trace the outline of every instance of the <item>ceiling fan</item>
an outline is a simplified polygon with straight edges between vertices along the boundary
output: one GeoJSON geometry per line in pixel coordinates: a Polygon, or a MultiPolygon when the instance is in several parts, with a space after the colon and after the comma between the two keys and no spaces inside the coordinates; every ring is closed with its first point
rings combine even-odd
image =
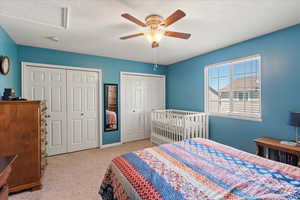
{"type": "Polygon", "coordinates": [[[145,23],[139,20],[131,15],[127,13],[122,14],[121,16],[130,21],[142,27],[148,28],[147,29],[147,30],[144,34],[143,32],[126,36],[122,37],[119,38],[122,40],[124,40],[136,37],[145,35],[147,39],[151,42],[152,48],[155,48],[159,46],[159,42],[163,36],[173,37],[183,39],[189,39],[191,35],[191,34],[187,33],[177,32],[165,30],[165,28],[171,25],[182,18],[186,15],[182,10],[178,9],[172,14],[167,18],[165,19],[158,15],[150,15],[146,17],[145,22],[145,23]]]}

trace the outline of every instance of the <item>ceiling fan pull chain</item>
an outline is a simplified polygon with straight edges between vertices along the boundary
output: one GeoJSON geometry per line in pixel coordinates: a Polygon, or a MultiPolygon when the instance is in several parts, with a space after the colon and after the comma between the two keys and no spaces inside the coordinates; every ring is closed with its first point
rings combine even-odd
{"type": "Polygon", "coordinates": [[[157,48],[152,48],[153,50],[153,58],[154,62],[153,66],[153,70],[156,71],[158,68],[159,67],[157,63],[157,48]]]}

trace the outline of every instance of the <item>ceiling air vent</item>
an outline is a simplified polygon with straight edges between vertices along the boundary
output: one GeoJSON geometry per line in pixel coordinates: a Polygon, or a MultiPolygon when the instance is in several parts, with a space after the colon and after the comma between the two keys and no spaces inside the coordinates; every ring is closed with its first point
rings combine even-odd
{"type": "Polygon", "coordinates": [[[36,3],[36,1],[21,1],[17,4],[11,0],[0,0],[0,16],[1,16],[34,24],[38,24],[40,25],[66,29],[69,27],[70,8],[66,6],[63,7],[59,5],[47,3],[46,4],[47,0],[43,3],[36,3]]]}
{"type": "Polygon", "coordinates": [[[62,20],[61,22],[61,26],[66,29],[68,28],[69,24],[69,8],[64,7],[66,8],[61,8],[61,17],[62,15],[61,20],[62,20]]]}

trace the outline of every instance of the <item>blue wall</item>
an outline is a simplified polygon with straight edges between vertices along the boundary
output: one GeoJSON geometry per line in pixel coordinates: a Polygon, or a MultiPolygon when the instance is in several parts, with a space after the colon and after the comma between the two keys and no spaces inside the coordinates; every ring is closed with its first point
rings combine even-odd
{"type": "MultiPolygon", "coordinates": [[[[29,62],[49,64],[70,66],[79,67],[84,67],[102,69],[103,83],[119,83],[120,79],[120,71],[133,72],[145,73],[160,74],[165,74],[165,67],[158,68],[160,69],[156,71],[153,71],[153,65],[148,63],[144,63],[104,57],[73,53],[69,52],[48,49],[40,48],[25,46],[18,46],[19,65],[22,61],[29,62]]],[[[102,140],[103,144],[109,144],[117,142],[120,142],[120,131],[113,131],[111,132],[103,132],[102,140]]],[[[120,112],[119,113],[119,129],[120,127],[120,112]]],[[[20,73],[17,78],[20,79],[20,73]]]]}
{"type": "Polygon", "coordinates": [[[16,88],[18,96],[20,93],[20,79],[18,75],[20,74],[20,68],[18,64],[17,46],[15,43],[4,30],[0,27],[0,56],[8,56],[10,59],[11,66],[9,75],[4,75],[0,74],[0,96],[4,95],[3,94],[4,88],[16,88]]]}
{"type": "MultiPolygon", "coordinates": [[[[11,72],[6,76],[0,74],[0,96],[2,95],[4,88],[16,88],[17,92],[17,95],[21,95],[21,61],[30,62],[48,64],[61,65],[79,67],[97,68],[102,70],[103,83],[119,83],[121,71],[142,73],[165,74],[166,68],[162,66],[158,71],[153,71],[153,65],[148,63],[137,62],[119,59],[97,56],[88,55],[48,49],[17,45],[9,36],[4,29],[0,27],[0,56],[9,56],[11,63],[11,72]]],[[[114,131],[112,132],[104,132],[102,140],[104,144],[109,144],[121,141],[120,140],[120,131],[114,131]]],[[[120,111],[119,113],[119,123],[120,121],[120,111]]]]}
{"type": "Polygon", "coordinates": [[[211,139],[249,152],[255,153],[255,146],[252,140],[257,137],[266,136],[285,139],[294,139],[294,129],[287,125],[288,111],[300,110],[300,25],[295,26],[244,42],[184,61],[169,66],[167,74],[167,108],[184,109],[198,111],[204,111],[204,67],[207,65],[241,57],[257,54],[260,54],[262,59],[262,116],[263,122],[258,122],[217,117],[210,117],[210,129],[211,139]]]}
{"type": "MultiPolygon", "coordinates": [[[[266,136],[287,139],[293,139],[294,135],[293,128],[287,125],[288,110],[300,110],[300,93],[298,87],[300,84],[300,24],[290,28],[276,32],[222,49],[184,61],[169,66],[167,72],[167,108],[185,109],[189,110],[204,111],[204,66],[236,58],[257,54],[261,54],[262,58],[262,114],[263,122],[258,122],[217,117],[211,117],[210,124],[210,133],[213,140],[251,152],[255,152],[255,147],[252,139],[257,137],[266,136]]],[[[94,68],[102,69],[104,83],[119,83],[119,72],[124,71],[162,74],[166,73],[163,69],[153,72],[151,64],[95,56],[24,46],[17,46],[0,26],[0,55],[9,55],[12,65],[10,74],[7,76],[0,75],[0,94],[5,87],[12,87],[17,89],[18,94],[20,94],[21,78],[20,61],[94,68]]],[[[120,141],[120,136],[118,131],[116,132],[108,132],[103,134],[103,143],[107,144],[120,141]]]]}

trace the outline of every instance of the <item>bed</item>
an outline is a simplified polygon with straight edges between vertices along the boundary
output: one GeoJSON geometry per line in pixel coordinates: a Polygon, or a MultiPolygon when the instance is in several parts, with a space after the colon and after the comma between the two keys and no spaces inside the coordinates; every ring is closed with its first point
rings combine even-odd
{"type": "Polygon", "coordinates": [[[193,199],[287,199],[300,199],[300,168],[273,161],[223,145],[207,139],[199,139],[197,138],[158,146],[124,154],[114,159],[108,169],[100,187],[99,193],[104,200],[143,199],[193,199]]]}

